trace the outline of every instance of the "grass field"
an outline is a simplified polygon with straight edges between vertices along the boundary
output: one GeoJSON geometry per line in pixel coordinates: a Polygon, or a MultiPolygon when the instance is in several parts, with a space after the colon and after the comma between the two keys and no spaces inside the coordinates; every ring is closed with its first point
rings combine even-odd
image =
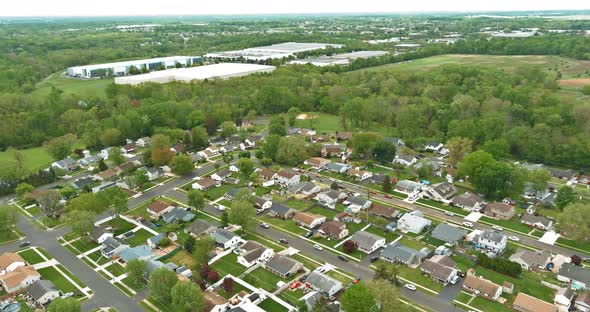
{"type": "Polygon", "coordinates": [[[33,95],[49,95],[52,86],[53,86],[64,91],[65,94],[76,94],[84,96],[106,96],[105,91],[106,87],[112,83],[113,83],[113,79],[97,79],[87,80],[68,78],[62,76],[62,73],[55,73],[44,81],[38,84],[37,88],[33,93],[33,95]]]}
{"type": "Polygon", "coordinates": [[[45,262],[45,260],[41,257],[42,256],[33,249],[28,249],[17,253],[31,265],[37,264],[38,263],[45,262]]]}
{"type": "Polygon", "coordinates": [[[134,236],[128,239],[126,239],[126,241],[130,246],[135,247],[135,246],[147,244],[147,240],[155,235],[151,233],[144,229],[141,229],[136,232],[134,236]]]}
{"type": "Polygon", "coordinates": [[[6,243],[13,241],[19,238],[17,234],[13,231],[4,231],[0,233],[0,245],[6,243]]]}
{"type": "MultiPolygon", "coordinates": [[[[300,127],[311,128],[315,130],[319,133],[333,133],[337,131],[342,131],[344,130],[340,123],[340,119],[338,116],[324,113],[314,112],[309,114],[317,117],[313,119],[297,119],[295,123],[295,127],[300,127]]],[[[356,128],[352,127],[349,131],[371,131],[379,133],[386,136],[388,135],[388,130],[384,127],[373,127],[368,129],[364,129],[356,128]]]]}
{"type": "Polygon", "coordinates": [[[243,280],[252,285],[258,288],[263,288],[268,291],[272,292],[277,288],[277,284],[279,281],[288,282],[272,272],[260,267],[243,277],[243,280]]]}
{"type": "Polygon", "coordinates": [[[230,274],[237,277],[241,275],[247,268],[237,262],[237,255],[233,253],[230,253],[219,260],[212,265],[211,264],[211,268],[217,271],[219,271],[221,276],[225,275],[230,274]]]}
{"type": "Polygon", "coordinates": [[[76,292],[78,289],[72,284],[61,274],[53,267],[49,267],[37,270],[41,274],[42,278],[52,281],[56,286],[58,288],[64,293],[71,292],[76,292]]]}
{"type": "Polygon", "coordinates": [[[269,298],[267,298],[258,305],[258,306],[266,311],[280,312],[284,311],[288,311],[287,309],[275,301],[269,298]]]}
{"type": "MultiPolygon", "coordinates": [[[[55,160],[44,147],[35,147],[37,148],[32,148],[20,150],[24,157],[24,165],[25,169],[29,172],[35,172],[40,169],[44,169],[48,167],[55,160]]],[[[13,168],[16,164],[11,153],[12,152],[4,151],[0,153],[0,168],[13,168]]]]}

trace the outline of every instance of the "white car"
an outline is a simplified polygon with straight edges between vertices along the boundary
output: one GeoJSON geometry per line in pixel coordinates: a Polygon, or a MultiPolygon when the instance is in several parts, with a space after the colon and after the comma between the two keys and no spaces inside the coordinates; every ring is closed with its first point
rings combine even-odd
{"type": "Polygon", "coordinates": [[[409,290],[414,291],[416,290],[416,286],[412,284],[405,284],[404,287],[409,290]]]}
{"type": "Polygon", "coordinates": [[[221,211],[225,211],[226,209],[225,207],[221,205],[217,205],[216,208],[217,210],[221,211]]]}
{"type": "Polygon", "coordinates": [[[74,294],[73,292],[69,292],[64,294],[60,297],[64,299],[72,297],[74,294]]]}
{"type": "Polygon", "coordinates": [[[454,213],[450,211],[445,211],[445,213],[444,211],[445,215],[450,216],[454,216],[454,213]]]}
{"type": "Polygon", "coordinates": [[[473,226],[473,223],[465,221],[466,222],[462,222],[462,225],[469,228],[473,228],[474,224],[473,226]]]}
{"type": "Polygon", "coordinates": [[[516,242],[520,241],[520,239],[518,237],[514,236],[509,236],[508,239],[509,239],[516,242]]]}
{"type": "Polygon", "coordinates": [[[502,227],[497,225],[493,225],[492,228],[492,229],[500,231],[503,231],[503,228],[502,227]]]}
{"type": "Polygon", "coordinates": [[[323,249],[320,245],[316,244],[312,247],[315,249],[319,251],[322,251],[323,249]]]}

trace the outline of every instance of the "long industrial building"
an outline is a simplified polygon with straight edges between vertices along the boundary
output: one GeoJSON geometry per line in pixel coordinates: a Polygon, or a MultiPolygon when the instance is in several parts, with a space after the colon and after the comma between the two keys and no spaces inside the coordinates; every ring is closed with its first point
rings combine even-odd
{"type": "Polygon", "coordinates": [[[99,64],[71,67],[67,69],[68,75],[72,77],[86,78],[103,77],[108,75],[113,76],[124,76],[129,74],[129,70],[133,66],[139,69],[144,67],[151,71],[159,69],[163,67],[167,68],[174,67],[178,64],[180,64],[185,67],[195,64],[201,61],[201,56],[170,56],[168,57],[153,58],[147,59],[126,61],[110,63],[99,64]]]}
{"type": "Polygon", "coordinates": [[[300,59],[291,61],[287,64],[301,64],[299,65],[309,64],[320,67],[328,66],[341,65],[348,65],[352,61],[358,59],[364,59],[373,57],[377,57],[389,54],[389,52],[385,51],[357,51],[355,52],[339,54],[330,56],[326,56],[310,58],[300,59]]]}
{"type": "Polygon", "coordinates": [[[221,63],[216,64],[185,68],[157,71],[145,74],[119,77],[115,77],[115,84],[119,84],[136,85],[147,82],[160,83],[166,83],[174,81],[189,82],[193,80],[215,79],[213,78],[224,79],[248,75],[256,73],[264,73],[273,71],[276,67],[264,65],[239,63],[221,63]]]}
{"type": "Polygon", "coordinates": [[[206,58],[237,59],[241,59],[257,61],[261,61],[271,59],[279,59],[286,58],[293,56],[297,53],[325,49],[329,47],[338,48],[344,47],[340,44],[318,43],[307,43],[287,42],[285,43],[275,44],[267,46],[249,48],[241,50],[209,53],[204,56],[206,58]]]}

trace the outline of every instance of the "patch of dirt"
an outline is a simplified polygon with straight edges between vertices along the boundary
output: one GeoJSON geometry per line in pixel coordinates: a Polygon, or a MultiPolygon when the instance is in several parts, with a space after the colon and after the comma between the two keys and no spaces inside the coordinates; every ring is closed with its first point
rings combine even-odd
{"type": "Polygon", "coordinates": [[[299,114],[296,118],[296,119],[303,120],[315,119],[319,116],[316,115],[304,114],[299,114]]]}
{"type": "Polygon", "coordinates": [[[586,85],[590,85],[590,78],[582,78],[578,79],[569,79],[559,80],[559,84],[561,85],[575,87],[582,87],[586,85]]]}

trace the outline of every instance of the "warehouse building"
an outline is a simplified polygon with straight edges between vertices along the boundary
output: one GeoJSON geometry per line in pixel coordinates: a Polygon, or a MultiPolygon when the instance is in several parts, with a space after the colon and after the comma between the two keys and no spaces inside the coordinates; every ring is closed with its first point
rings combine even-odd
{"type": "Polygon", "coordinates": [[[206,54],[204,58],[231,59],[233,60],[238,59],[242,59],[256,61],[262,61],[270,59],[278,59],[287,58],[293,56],[297,53],[326,49],[329,47],[338,48],[344,47],[340,44],[318,43],[307,43],[288,42],[284,43],[276,44],[266,46],[249,48],[241,50],[210,53],[206,54]]]}
{"type": "Polygon", "coordinates": [[[347,65],[351,62],[357,59],[365,59],[373,57],[377,57],[384,56],[390,53],[386,51],[356,51],[356,52],[337,54],[330,56],[325,56],[309,58],[293,60],[287,64],[297,64],[302,65],[309,64],[320,67],[328,66],[341,65],[347,65]]]}
{"type": "Polygon", "coordinates": [[[171,56],[169,57],[164,57],[147,59],[126,61],[110,63],[99,64],[71,67],[67,69],[68,75],[72,77],[89,78],[111,76],[123,76],[128,75],[131,67],[134,67],[141,70],[144,67],[150,71],[157,70],[163,68],[171,68],[176,67],[178,63],[184,67],[191,66],[201,61],[201,56],[171,56]]]}
{"type": "Polygon", "coordinates": [[[119,84],[136,85],[147,82],[160,83],[166,83],[174,81],[189,82],[193,80],[201,80],[218,78],[221,79],[226,79],[234,77],[238,77],[256,73],[265,73],[273,71],[276,67],[272,66],[254,64],[234,63],[222,63],[216,64],[186,68],[163,70],[139,75],[119,77],[115,77],[115,84],[119,84]]]}

